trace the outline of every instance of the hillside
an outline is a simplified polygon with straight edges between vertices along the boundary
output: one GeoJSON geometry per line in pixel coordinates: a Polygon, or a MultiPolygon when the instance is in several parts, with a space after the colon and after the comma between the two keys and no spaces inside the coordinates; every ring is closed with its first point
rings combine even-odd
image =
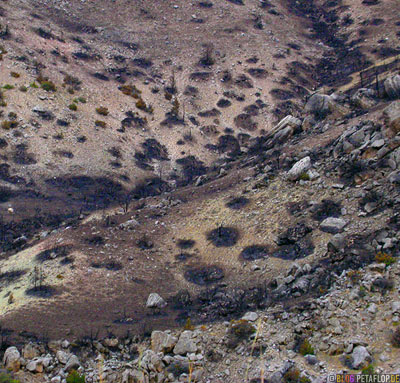
{"type": "MultiPolygon", "coordinates": [[[[285,361],[289,359],[311,380],[347,367],[356,371],[372,362],[375,369],[394,372],[399,354],[391,339],[398,323],[398,264],[399,164],[400,30],[398,1],[344,0],[299,2],[290,0],[149,1],[0,0],[0,264],[2,349],[32,341],[38,349],[22,362],[21,382],[59,377],[61,382],[69,371],[60,360],[39,371],[28,369],[26,362],[61,350],[78,356],[88,382],[102,379],[93,373],[96,352],[100,352],[117,375],[106,374],[109,383],[145,381],[124,368],[141,371],[149,382],[174,382],[181,375],[169,369],[177,360],[196,367],[198,381],[262,382],[260,369],[266,373],[264,381],[279,381],[290,369],[285,361]],[[298,351],[305,338],[313,345],[318,362],[310,363],[298,351]],[[173,345],[157,348],[153,337],[165,337],[170,329],[176,338],[173,345]],[[151,346],[162,364],[140,367],[151,346]],[[369,356],[358,365],[352,352],[361,345],[369,356]],[[173,350],[181,336],[188,352],[173,350]],[[57,339],[68,339],[68,346],[52,345],[57,339]],[[353,322],[342,321],[359,312],[353,322]],[[182,327],[194,333],[182,335],[182,327]],[[221,344],[221,357],[214,356],[221,344]],[[197,348],[189,344],[193,335],[197,348]]],[[[180,381],[190,381],[185,367],[180,381]]]]}

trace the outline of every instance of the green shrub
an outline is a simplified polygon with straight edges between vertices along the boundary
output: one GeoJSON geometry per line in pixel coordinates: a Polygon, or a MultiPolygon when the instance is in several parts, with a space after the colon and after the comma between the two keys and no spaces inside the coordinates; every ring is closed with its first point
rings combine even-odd
{"type": "Polygon", "coordinates": [[[22,92],[27,92],[28,88],[25,86],[23,85],[19,87],[19,90],[22,92]]]}
{"type": "Polygon", "coordinates": [[[7,130],[9,130],[17,127],[18,126],[18,122],[14,121],[10,121],[6,120],[4,121],[3,121],[1,125],[2,129],[7,130]]]}
{"type": "Polygon", "coordinates": [[[307,355],[314,355],[315,353],[314,349],[308,340],[309,339],[304,339],[301,343],[299,349],[299,353],[304,356],[307,355]]]}
{"type": "Polygon", "coordinates": [[[19,383],[19,380],[13,379],[12,375],[4,372],[0,373],[0,383],[19,383]]]}
{"type": "Polygon", "coordinates": [[[78,97],[78,101],[81,103],[85,103],[84,104],[87,102],[86,98],[82,97],[78,97]]]}
{"type": "Polygon", "coordinates": [[[73,111],[77,111],[77,109],[78,109],[76,104],[74,103],[73,103],[69,105],[68,108],[73,111]]]}
{"type": "Polygon", "coordinates": [[[14,86],[9,84],[7,84],[3,86],[4,89],[9,90],[14,89],[14,86]]]}
{"type": "Polygon", "coordinates": [[[106,126],[106,122],[100,120],[96,120],[95,122],[95,126],[103,128],[107,127],[106,126]]]}
{"type": "Polygon", "coordinates": [[[291,369],[287,371],[283,377],[282,381],[285,383],[309,383],[311,382],[310,379],[304,376],[302,378],[300,371],[296,368],[292,367],[291,369]]]}
{"type": "Polygon", "coordinates": [[[72,370],[67,377],[66,380],[67,383],[85,383],[85,377],[84,375],[80,375],[77,371],[73,370],[72,370]]]}
{"type": "Polygon", "coordinates": [[[396,259],[388,254],[384,252],[378,252],[375,258],[376,262],[381,263],[383,263],[387,266],[389,266],[395,263],[396,261],[396,259]]]}
{"type": "Polygon", "coordinates": [[[38,88],[38,86],[34,80],[32,83],[31,82],[29,86],[32,88],[38,88]]]}
{"type": "Polygon", "coordinates": [[[48,92],[54,92],[56,91],[56,87],[54,83],[51,81],[42,81],[41,84],[41,88],[48,92]]]}
{"type": "Polygon", "coordinates": [[[104,107],[101,106],[101,107],[96,108],[96,112],[101,115],[106,116],[109,114],[108,108],[104,107]]]}
{"type": "Polygon", "coordinates": [[[16,72],[13,72],[13,71],[9,74],[14,78],[19,78],[20,76],[20,74],[16,72]]]}
{"type": "Polygon", "coordinates": [[[374,368],[372,364],[369,364],[369,365],[365,367],[361,370],[361,374],[364,375],[374,375],[375,373],[375,372],[374,368]]]}

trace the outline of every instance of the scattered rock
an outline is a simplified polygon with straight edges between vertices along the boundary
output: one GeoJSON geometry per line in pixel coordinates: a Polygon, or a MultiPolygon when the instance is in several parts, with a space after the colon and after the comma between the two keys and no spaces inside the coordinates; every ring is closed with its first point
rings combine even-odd
{"type": "Polygon", "coordinates": [[[159,294],[155,293],[151,293],[148,298],[147,300],[146,307],[149,308],[162,308],[166,306],[167,304],[165,301],[159,294]]]}
{"type": "Polygon", "coordinates": [[[289,170],[287,174],[287,178],[291,181],[297,181],[303,175],[307,173],[307,172],[311,167],[311,158],[308,156],[302,159],[294,164],[292,168],[289,170]]]}
{"type": "Polygon", "coordinates": [[[334,234],[342,232],[347,223],[344,219],[340,218],[328,217],[330,218],[327,218],[321,222],[320,227],[321,231],[322,231],[334,234]]]}

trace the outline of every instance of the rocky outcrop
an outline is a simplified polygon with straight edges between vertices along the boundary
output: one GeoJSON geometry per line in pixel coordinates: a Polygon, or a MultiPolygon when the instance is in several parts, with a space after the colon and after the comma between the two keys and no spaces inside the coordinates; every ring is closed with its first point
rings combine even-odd
{"type": "Polygon", "coordinates": [[[385,91],[388,97],[393,99],[400,98],[400,75],[395,75],[395,76],[387,78],[384,83],[384,85],[385,91]]]}

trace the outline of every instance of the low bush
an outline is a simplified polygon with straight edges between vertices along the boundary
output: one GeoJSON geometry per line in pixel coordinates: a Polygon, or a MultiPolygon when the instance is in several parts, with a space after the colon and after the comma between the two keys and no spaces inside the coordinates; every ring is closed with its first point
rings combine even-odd
{"type": "Polygon", "coordinates": [[[1,123],[1,125],[2,129],[7,130],[13,129],[17,127],[19,122],[6,120],[1,123]]]}
{"type": "Polygon", "coordinates": [[[54,92],[56,91],[56,87],[54,83],[50,81],[43,81],[41,84],[41,88],[46,91],[49,92],[54,92]]]}
{"type": "Polygon", "coordinates": [[[315,353],[314,349],[308,340],[309,339],[304,339],[301,343],[299,349],[299,353],[304,356],[307,355],[314,355],[315,353]]]}
{"type": "Polygon", "coordinates": [[[74,103],[73,103],[69,105],[68,108],[73,111],[77,111],[78,108],[76,104],[74,103]]]}
{"type": "Polygon", "coordinates": [[[10,73],[11,77],[15,78],[19,78],[20,76],[20,74],[16,72],[12,72],[10,73]]]}
{"type": "Polygon", "coordinates": [[[100,120],[96,120],[95,122],[95,126],[98,127],[105,128],[107,124],[106,123],[106,122],[100,120]]]}
{"type": "Polygon", "coordinates": [[[23,85],[19,87],[19,90],[22,92],[27,92],[28,88],[25,86],[23,85]]]}
{"type": "Polygon", "coordinates": [[[14,89],[14,86],[9,84],[7,84],[3,86],[4,89],[9,90],[14,89]]]}
{"type": "Polygon", "coordinates": [[[85,383],[85,377],[84,375],[80,375],[77,371],[73,370],[72,370],[67,377],[66,380],[67,383],[85,383]]]}
{"type": "Polygon", "coordinates": [[[96,107],[96,112],[100,115],[106,116],[110,113],[109,112],[108,108],[102,106],[97,108],[96,107]]]}
{"type": "Polygon", "coordinates": [[[389,266],[395,263],[396,261],[396,259],[390,255],[384,252],[378,252],[375,258],[376,262],[380,263],[384,263],[387,266],[389,266]]]}

